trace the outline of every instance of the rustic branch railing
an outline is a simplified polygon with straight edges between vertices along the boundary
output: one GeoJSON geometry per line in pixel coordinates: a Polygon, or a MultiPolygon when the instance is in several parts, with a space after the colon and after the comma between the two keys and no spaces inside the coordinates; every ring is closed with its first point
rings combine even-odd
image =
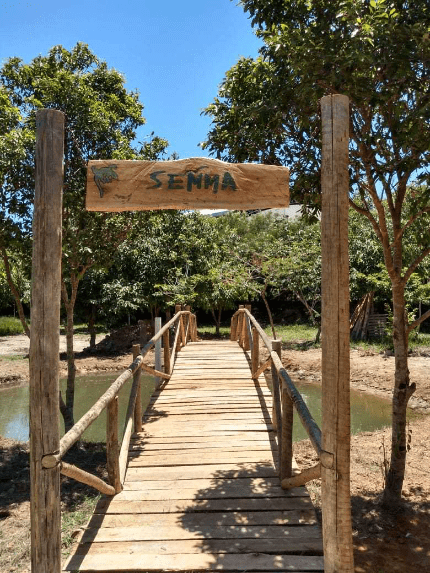
{"type": "MultiPolygon", "coordinates": [[[[128,459],[128,451],[134,425],[134,431],[140,431],[142,419],[140,378],[142,370],[160,378],[169,379],[174,366],[176,354],[189,340],[193,341],[197,340],[196,316],[192,314],[189,307],[182,311],[180,306],[175,306],[176,315],[162,327],[141,350],[139,345],[133,345],[133,362],[110,386],[97,401],[65,435],[61,438],[58,452],[43,456],[41,465],[45,468],[59,467],[62,474],[93,487],[104,494],[113,495],[120,492],[125,479],[128,459]],[[107,408],[106,451],[109,483],[72,465],[66,463],[61,460],[67,452],[81,437],[84,431],[98,418],[105,408],[107,408]],[[133,382],[130,392],[129,401],[124,426],[123,438],[120,448],[118,438],[118,395],[120,390],[132,376],[133,382]],[[162,339],[164,343],[164,372],[150,367],[143,362],[145,355],[162,339]],[[176,325],[176,331],[173,346],[170,352],[170,329],[176,325]]],[[[161,350],[159,363],[161,363],[161,350]]]]}
{"type": "Polygon", "coordinates": [[[270,339],[250,311],[250,307],[240,306],[238,311],[232,316],[230,340],[238,341],[245,351],[251,349],[251,356],[252,378],[257,379],[265,370],[272,368],[272,387],[273,401],[272,422],[278,437],[278,464],[281,484],[284,489],[301,485],[319,476],[321,465],[327,468],[333,468],[333,454],[322,449],[321,431],[311,414],[300,393],[295,386],[282,364],[281,357],[281,341],[270,339]],[[312,471],[306,470],[297,475],[292,476],[292,456],[293,407],[295,408],[314,448],[319,458],[319,463],[313,467],[312,471]],[[271,356],[261,364],[259,360],[260,338],[271,356]]]}

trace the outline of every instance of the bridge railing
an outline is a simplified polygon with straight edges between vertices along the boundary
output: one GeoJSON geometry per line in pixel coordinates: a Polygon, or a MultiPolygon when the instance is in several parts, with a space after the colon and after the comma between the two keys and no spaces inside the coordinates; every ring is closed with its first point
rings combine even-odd
{"type": "Polygon", "coordinates": [[[273,401],[272,422],[278,437],[278,465],[281,484],[284,489],[301,485],[320,476],[322,463],[325,467],[332,467],[334,462],[332,454],[323,450],[321,430],[315,421],[301,395],[282,364],[281,357],[281,341],[270,339],[250,311],[250,306],[241,306],[237,312],[233,315],[231,323],[231,341],[238,341],[244,350],[251,351],[251,366],[253,379],[257,379],[266,370],[271,368],[273,401]],[[293,449],[292,445],[293,419],[293,408],[295,408],[320,461],[313,467],[293,476],[292,469],[293,449]],[[264,362],[260,364],[260,338],[269,353],[269,358],[264,362]]]}
{"type": "Polygon", "coordinates": [[[121,492],[127,468],[129,445],[134,425],[135,431],[140,431],[142,420],[141,395],[141,385],[140,380],[142,371],[150,373],[160,379],[169,379],[173,369],[177,352],[190,341],[195,341],[197,337],[196,315],[192,314],[189,307],[181,311],[181,305],[176,305],[174,317],[161,328],[141,350],[139,345],[133,345],[133,362],[109,387],[105,392],[68,432],[61,438],[58,452],[43,456],[41,465],[45,468],[53,468],[59,465],[62,474],[93,487],[104,494],[111,495],[121,492]],[[83,433],[100,415],[107,408],[106,446],[107,464],[109,484],[100,478],[62,460],[67,451],[81,438],[83,433]],[[132,376],[133,378],[125,421],[122,442],[120,446],[118,438],[118,395],[121,389],[132,376]],[[164,371],[154,369],[143,362],[145,356],[162,338],[164,349],[164,371]],[[170,332],[174,328],[173,345],[170,344],[170,332]]]}

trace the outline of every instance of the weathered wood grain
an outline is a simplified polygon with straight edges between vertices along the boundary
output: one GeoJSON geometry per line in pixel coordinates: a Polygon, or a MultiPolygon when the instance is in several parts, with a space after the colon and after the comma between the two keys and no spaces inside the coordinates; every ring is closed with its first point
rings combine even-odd
{"type": "Polygon", "coordinates": [[[350,573],[354,572],[350,502],[350,432],[349,373],[350,365],[349,290],[348,228],[349,188],[348,159],[349,137],[349,101],[346,96],[334,95],[321,98],[322,134],[322,169],[321,173],[322,195],[321,241],[322,255],[322,417],[323,449],[334,455],[334,463],[332,468],[321,467],[324,541],[327,573],[350,573]]]}
{"type": "Polygon", "coordinates": [[[175,161],[157,161],[103,160],[88,161],[86,208],[91,211],[128,211],[162,209],[191,209],[210,208],[245,209],[250,208],[287,207],[289,203],[289,171],[286,167],[252,164],[229,164],[215,159],[205,158],[191,158],[175,161]]]}
{"type": "Polygon", "coordinates": [[[35,195],[34,200],[31,314],[30,363],[30,469],[31,491],[30,509],[31,517],[31,562],[33,571],[50,571],[56,573],[61,570],[60,470],[57,464],[48,469],[43,469],[42,458],[59,450],[59,337],[61,286],[62,200],[64,132],[64,114],[55,110],[38,110],[36,118],[35,195]]]}
{"type": "Polygon", "coordinates": [[[265,538],[261,539],[214,539],[169,541],[163,540],[103,543],[85,544],[77,551],[77,555],[90,554],[131,553],[135,552],[167,555],[197,553],[223,554],[228,553],[255,553],[278,554],[282,549],[282,554],[322,555],[322,538],[309,538],[304,539],[282,539],[282,548],[278,539],[265,538]]]}
{"type": "Polygon", "coordinates": [[[209,553],[193,554],[177,554],[172,561],[172,556],[160,554],[148,554],[142,553],[138,554],[110,553],[107,562],[102,555],[80,555],[72,556],[66,567],[66,571],[83,570],[109,572],[115,569],[129,573],[142,572],[154,570],[159,571],[168,570],[179,571],[210,570],[242,571],[246,570],[259,571],[289,571],[296,572],[313,571],[323,571],[323,558],[318,556],[273,555],[261,554],[227,554],[217,556],[209,553]]]}

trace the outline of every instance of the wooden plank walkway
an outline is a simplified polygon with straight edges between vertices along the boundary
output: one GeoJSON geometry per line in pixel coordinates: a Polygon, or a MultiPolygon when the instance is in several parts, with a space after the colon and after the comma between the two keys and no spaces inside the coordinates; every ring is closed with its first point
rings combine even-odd
{"type": "Polygon", "coordinates": [[[131,442],[128,469],[123,491],[112,498],[102,497],[76,549],[67,562],[64,571],[113,572],[225,570],[238,572],[249,571],[322,572],[323,565],[321,532],[307,490],[302,487],[285,492],[281,489],[275,466],[277,446],[270,418],[272,401],[263,375],[256,383],[250,377],[249,358],[236,342],[190,342],[178,355],[173,375],[162,391],[155,394],[145,414],[142,431],[131,442]]]}

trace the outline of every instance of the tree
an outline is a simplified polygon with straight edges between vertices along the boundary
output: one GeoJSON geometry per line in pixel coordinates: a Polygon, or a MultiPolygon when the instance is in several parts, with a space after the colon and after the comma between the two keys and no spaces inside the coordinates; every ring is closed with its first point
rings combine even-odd
{"type": "Polygon", "coordinates": [[[90,159],[154,159],[165,150],[167,142],[155,137],[148,143],[133,146],[136,128],[145,123],[142,113],[143,107],[136,92],[128,92],[124,86],[125,78],[94,55],[85,44],[79,43],[70,52],[61,46],[52,47],[47,56],[38,56],[27,65],[18,58],[10,58],[2,67],[0,73],[1,106],[7,109],[12,135],[3,128],[0,134],[0,151],[6,160],[0,171],[2,187],[3,219],[8,233],[3,244],[22,235],[30,236],[30,223],[32,214],[35,124],[36,110],[42,108],[54,108],[64,112],[66,119],[64,170],[63,223],[62,298],[66,310],[67,326],[68,379],[65,402],[60,394],[60,405],[67,430],[73,425],[73,412],[75,371],[73,347],[73,316],[79,284],[88,269],[92,267],[109,265],[118,247],[126,238],[137,216],[133,213],[113,214],[85,212],[84,197],[86,177],[86,162],[90,159]]]}
{"type": "Polygon", "coordinates": [[[430,251],[429,219],[430,215],[429,169],[430,151],[430,32],[430,9],[426,1],[374,0],[359,2],[352,0],[243,0],[242,4],[264,42],[260,57],[255,60],[243,59],[227,72],[216,99],[205,111],[214,121],[205,146],[218,156],[236,160],[256,160],[290,165],[292,173],[292,195],[306,206],[311,216],[320,206],[320,122],[317,102],[323,95],[340,93],[349,96],[351,108],[350,135],[350,205],[369,221],[382,249],[385,268],[389,277],[393,307],[393,340],[395,356],[391,457],[384,493],[384,505],[400,501],[406,461],[406,412],[408,402],[416,387],[410,383],[408,365],[408,333],[430,314],[425,313],[410,325],[405,319],[405,288],[430,251]],[[405,248],[412,233],[419,237],[418,249],[412,254],[405,248]],[[408,194],[408,188],[413,182],[416,190],[408,194]]]}

